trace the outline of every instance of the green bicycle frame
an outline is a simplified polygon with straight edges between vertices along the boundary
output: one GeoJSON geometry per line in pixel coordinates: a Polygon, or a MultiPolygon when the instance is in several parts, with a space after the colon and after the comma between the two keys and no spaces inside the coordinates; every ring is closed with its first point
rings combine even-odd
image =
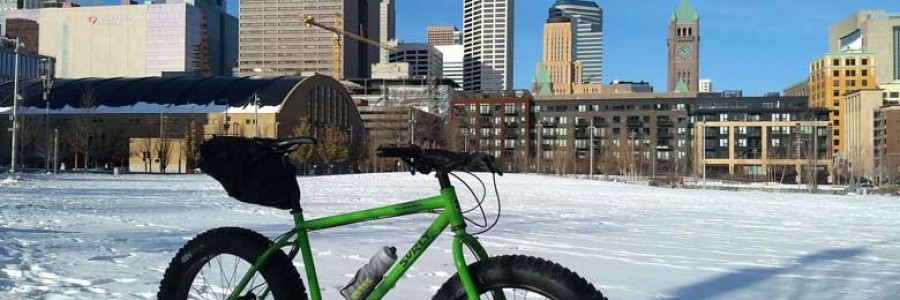
{"type": "MultiPolygon", "coordinates": [[[[453,232],[452,251],[458,276],[470,300],[475,300],[479,298],[476,288],[464,257],[463,245],[467,246],[475,255],[478,261],[487,259],[488,255],[478,240],[465,231],[465,224],[454,189],[448,185],[442,188],[439,195],[413,201],[305,221],[300,210],[292,212],[295,224],[294,230],[280,238],[258,259],[243,277],[228,299],[233,300],[242,292],[253,276],[271,255],[285,247],[291,246],[299,249],[305,269],[309,295],[311,300],[322,300],[321,294],[308,236],[308,232],[379,219],[396,217],[419,213],[432,213],[439,212],[438,216],[406,254],[401,257],[366,298],[366,300],[382,299],[403,275],[444,230],[449,226],[453,232]]],[[[268,289],[262,295],[268,294],[268,289]]]]}

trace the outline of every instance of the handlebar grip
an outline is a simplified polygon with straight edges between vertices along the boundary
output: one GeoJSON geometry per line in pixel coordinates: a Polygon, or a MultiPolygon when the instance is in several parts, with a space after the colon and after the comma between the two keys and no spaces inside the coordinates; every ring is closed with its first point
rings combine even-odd
{"type": "Polygon", "coordinates": [[[383,158],[419,158],[422,154],[422,149],[415,145],[404,145],[400,146],[396,145],[381,145],[376,150],[376,156],[383,158]]]}

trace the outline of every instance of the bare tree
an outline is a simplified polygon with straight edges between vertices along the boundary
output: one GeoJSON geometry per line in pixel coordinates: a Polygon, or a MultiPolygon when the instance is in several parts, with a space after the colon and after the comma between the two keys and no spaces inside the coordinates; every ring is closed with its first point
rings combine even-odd
{"type": "Polygon", "coordinates": [[[553,171],[556,175],[562,175],[571,173],[572,168],[574,163],[574,154],[572,150],[555,144],[552,149],[551,153],[550,162],[551,167],[553,171]]]}
{"type": "Polygon", "coordinates": [[[169,158],[171,157],[173,150],[170,143],[169,130],[170,126],[168,116],[164,114],[160,114],[160,119],[159,124],[160,124],[158,140],[154,148],[155,152],[157,155],[157,162],[159,166],[159,170],[161,173],[165,173],[169,163],[169,158]]]}
{"type": "MultiPolygon", "coordinates": [[[[315,160],[317,152],[315,148],[321,145],[301,145],[296,151],[291,152],[291,157],[302,165],[303,173],[308,175],[308,165],[315,160]]],[[[294,128],[293,133],[294,136],[300,136],[309,137],[314,136],[312,124],[308,119],[305,118],[300,120],[299,124],[294,128]]],[[[318,142],[321,144],[321,141],[318,142]]]]}
{"type": "Polygon", "coordinates": [[[98,126],[95,132],[94,144],[97,150],[91,152],[96,155],[93,161],[105,165],[122,166],[127,164],[128,156],[127,141],[123,135],[121,127],[117,126],[98,126]]]}
{"type": "Polygon", "coordinates": [[[143,172],[150,172],[151,168],[150,167],[152,160],[151,160],[153,148],[152,139],[150,138],[139,138],[134,148],[130,149],[130,157],[140,157],[144,168],[143,172]]]}
{"type": "Polygon", "coordinates": [[[190,115],[185,126],[183,145],[186,167],[188,173],[193,173],[193,169],[196,168],[199,160],[200,147],[199,146],[203,136],[203,128],[195,118],[194,115],[190,115]]]}
{"type": "Polygon", "coordinates": [[[319,156],[328,167],[328,173],[331,174],[333,166],[336,163],[345,161],[349,155],[349,149],[346,136],[338,127],[328,126],[325,131],[325,136],[324,140],[317,149],[319,156]]]}
{"type": "Polygon", "coordinates": [[[616,164],[619,174],[625,175],[629,174],[633,176],[636,175],[636,167],[635,148],[630,139],[624,133],[619,136],[616,159],[618,163],[616,164]]]}
{"type": "Polygon", "coordinates": [[[94,89],[90,86],[83,90],[80,105],[81,113],[77,114],[74,119],[73,134],[69,136],[68,143],[74,155],[74,160],[73,169],[76,170],[79,168],[79,163],[82,162],[81,166],[87,168],[94,147],[93,143],[95,134],[95,128],[92,117],[95,101],[94,89]]]}

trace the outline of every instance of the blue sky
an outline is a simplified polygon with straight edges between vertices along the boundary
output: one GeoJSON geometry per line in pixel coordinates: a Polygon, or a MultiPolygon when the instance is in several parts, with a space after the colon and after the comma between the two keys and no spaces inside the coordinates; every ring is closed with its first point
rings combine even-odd
{"type": "MultiPolygon", "coordinates": [[[[701,19],[700,72],[702,78],[712,78],[716,90],[742,89],[745,95],[760,95],[769,91],[780,91],[786,86],[807,77],[808,62],[827,51],[828,26],[845,18],[854,11],[864,9],[883,9],[900,13],[900,0],[691,0],[693,7],[699,12],[701,19]]],[[[678,0],[598,0],[598,4],[604,9],[604,82],[616,79],[650,81],[658,92],[666,89],[666,33],[669,16],[678,4],[678,0]]],[[[517,0],[515,6],[514,87],[527,89],[536,64],[540,59],[542,30],[548,9],[554,0],[517,0]]],[[[451,24],[461,28],[462,0],[397,0],[397,33],[400,39],[409,42],[425,41],[426,27],[431,24],[451,24]]],[[[236,13],[236,0],[229,0],[229,11],[236,13]]]]}

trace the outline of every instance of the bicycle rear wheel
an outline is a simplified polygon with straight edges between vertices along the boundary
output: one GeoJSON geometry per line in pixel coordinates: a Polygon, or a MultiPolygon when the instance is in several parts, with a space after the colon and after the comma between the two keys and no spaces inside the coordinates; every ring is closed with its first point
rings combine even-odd
{"type": "MultiPolygon", "coordinates": [[[[164,300],[203,299],[227,299],[254,262],[271,246],[272,242],[267,238],[248,229],[230,227],[214,229],[199,235],[187,243],[172,260],[160,284],[158,299],[164,300]]],[[[281,251],[276,251],[254,275],[250,282],[243,290],[239,299],[307,299],[302,282],[298,273],[291,263],[289,258],[281,251]]]]}
{"type": "MultiPolygon", "coordinates": [[[[487,260],[474,263],[468,267],[479,292],[480,299],[540,299],[563,300],[606,300],[601,292],[577,274],[558,264],[540,258],[517,255],[492,257],[487,260]]],[[[454,274],[439,290],[432,300],[466,300],[467,296],[458,276],[454,274]]]]}

